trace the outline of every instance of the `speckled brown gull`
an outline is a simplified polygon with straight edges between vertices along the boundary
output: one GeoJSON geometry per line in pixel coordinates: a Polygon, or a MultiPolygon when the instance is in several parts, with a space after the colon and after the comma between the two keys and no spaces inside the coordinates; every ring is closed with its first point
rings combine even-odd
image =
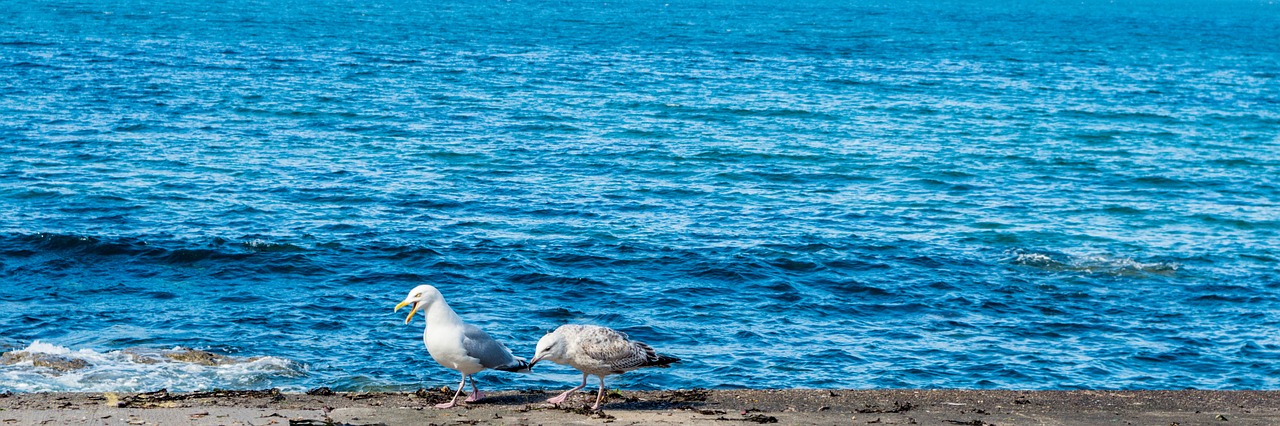
{"type": "Polygon", "coordinates": [[[558,364],[570,366],[583,373],[582,384],[548,400],[551,404],[561,404],[572,393],[585,387],[588,375],[596,375],[600,380],[600,389],[592,409],[598,409],[605,391],[605,375],[618,374],[644,367],[668,367],[670,363],[679,362],[678,358],[658,354],[649,345],[631,340],[624,334],[605,327],[586,325],[570,325],[562,326],[540,339],[529,367],[544,359],[558,364]]]}

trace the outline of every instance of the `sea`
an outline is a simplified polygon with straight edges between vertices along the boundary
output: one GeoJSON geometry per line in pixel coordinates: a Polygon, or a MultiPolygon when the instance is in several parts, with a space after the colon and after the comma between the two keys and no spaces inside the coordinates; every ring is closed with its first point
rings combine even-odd
{"type": "MultiPolygon", "coordinates": [[[[224,0],[0,0],[0,353],[0,392],[252,389],[398,391],[456,386],[460,375],[433,362],[422,345],[423,320],[392,309],[415,285],[436,285],[456,312],[526,358],[544,333],[569,322],[613,327],[682,362],[608,378],[619,389],[1280,389],[1280,4],[1270,0],[592,0],[224,0]]],[[[565,389],[581,378],[572,368],[542,363],[529,375],[490,371],[476,375],[481,390],[565,389]]]]}

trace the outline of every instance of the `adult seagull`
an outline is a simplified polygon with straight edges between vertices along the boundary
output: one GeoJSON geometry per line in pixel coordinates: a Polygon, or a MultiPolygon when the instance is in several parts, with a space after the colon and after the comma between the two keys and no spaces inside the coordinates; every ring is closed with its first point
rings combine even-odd
{"type": "Polygon", "coordinates": [[[631,340],[624,334],[608,328],[598,326],[569,324],[563,325],[540,339],[536,347],[535,356],[529,364],[529,369],[543,359],[559,364],[571,366],[584,374],[582,384],[548,400],[552,404],[562,404],[570,394],[586,386],[588,375],[596,375],[600,380],[600,389],[595,403],[591,409],[598,409],[605,391],[605,375],[618,374],[644,367],[667,367],[672,363],[681,361],[677,358],[657,354],[653,348],[646,344],[631,340]]]}
{"type": "MultiPolygon", "coordinates": [[[[440,365],[461,372],[462,379],[455,394],[449,402],[434,405],[441,409],[453,407],[468,379],[473,375],[486,369],[493,369],[512,372],[529,372],[530,365],[522,358],[514,357],[510,350],[474,325],[465,323],[445,301],[442,295],[434,286],[420,285],[411,290],[406,298],[395,307],[395,312],[406,306],[413,306],[404,323],[409,324],[417,310],[423,310],[426,318],[423,340],[429,354],[440,365]]],[[[472,378],[471,383],[473,392],[464,402],[474,402],[484,397],[472,378]]]]}

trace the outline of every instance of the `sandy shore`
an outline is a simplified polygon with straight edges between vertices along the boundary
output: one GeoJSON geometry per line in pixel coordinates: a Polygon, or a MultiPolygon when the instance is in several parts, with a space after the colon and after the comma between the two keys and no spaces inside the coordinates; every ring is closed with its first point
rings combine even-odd
{"type": "Polygon", "coordinates": [[[282,393],[274,390],[177,393],[62,393],[0,394],[0,425],[368,425],[466,425],[489,424],[537,425],[574,424],[692,424],[711,425],[766,424],[797,425],[818,424],[861,425],[866,424],[981,425],[1280,425],[1280,391],[978,391],[956,390],[740,390],[724,391],[686,390],[612,393],[601,411],[588,410],[588,394],[580,394],[559,408],[542,402],[555,393],[547,391],[511,391],[494,393],[481,402],[442,411],[431,406],[448,398],[441,390],[420,390],[416,393],[335,393],[323,388],[306,393],[282,393]]]}

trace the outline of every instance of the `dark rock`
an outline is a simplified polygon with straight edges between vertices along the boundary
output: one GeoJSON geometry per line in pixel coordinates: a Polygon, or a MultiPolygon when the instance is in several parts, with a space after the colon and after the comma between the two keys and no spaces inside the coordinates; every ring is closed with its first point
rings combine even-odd
{"type": "Polygon", "coordinates": [[[235,362],[229,357],[200,350],[190,349],[171,352],[167,352],[162,355],[172,360],[208,366],[214,366],[228,364],[235,362]]]}
{"type": "Polygon", "coordinates": [[[0,355],[0,364],[9,365],[30,361],[34,366],[48,368],[61,373],[85,368],[91,365],[86,361],[81,359],[52,354],[42,353],[31,353],[23,351],[13,351],[0,355]]]}
{"type": "Polygon", "coordinates": [[[306,392],[307,395],[324,396],[330,396],[336,393],[328,387],[318,387],[320,388],[311,389],[306,392]]]}

